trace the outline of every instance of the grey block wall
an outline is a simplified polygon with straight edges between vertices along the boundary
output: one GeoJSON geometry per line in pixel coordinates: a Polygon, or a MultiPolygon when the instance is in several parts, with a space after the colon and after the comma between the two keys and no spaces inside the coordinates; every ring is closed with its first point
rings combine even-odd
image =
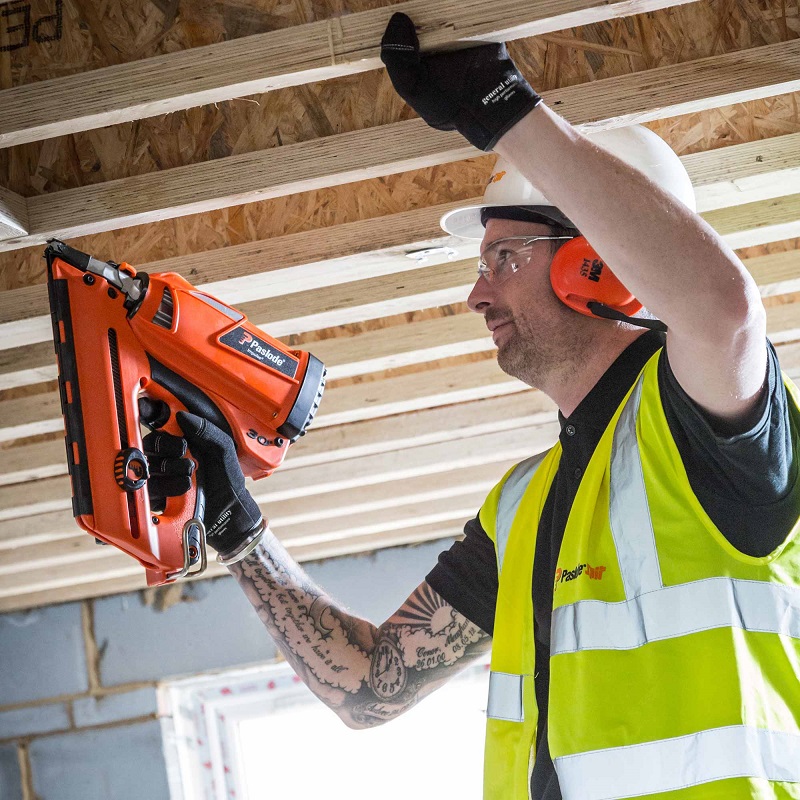
{"type": "MultiPolygon", "coordinates": [[[[169,796],[156,698],[157,683],[166,679],[275,661],[277,650],[234,580],[227,577],[190,583],[172,589],[171,605],[154,602],[152,593],[138,592],[0,615],[0,799],[5,800],[160,800],[169,796]]],[[[391,614],[424,578],[435,563],[437,554],[453,542],[446,540],[416,547],[394,548],[365,555],[303,564],[312,579],[351,611],[379,623],[391,614]]]]}

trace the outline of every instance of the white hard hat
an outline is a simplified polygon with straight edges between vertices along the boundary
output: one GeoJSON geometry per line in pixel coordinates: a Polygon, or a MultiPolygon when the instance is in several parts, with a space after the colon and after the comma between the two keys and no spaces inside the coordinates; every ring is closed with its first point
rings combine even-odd
{"type": "MultiPolygon", "coordinates": [[[[670,192],[692,210],[696,210],[695,197],[687,171],[677,155],[659,136],[649,129],[639,125],[588,134],[592,141],[641,171],[663,189],[670,192]]],[[[481,218],[481,210],[488,207],[507,206],[524,207],[564,227],[577,227],[567,218],[509,162],[499,157],[486,188],[482,203],[449,212],[440,219],[441,227],[449,234],[469,239],[482,239],[485,231],[481,218]]]]}

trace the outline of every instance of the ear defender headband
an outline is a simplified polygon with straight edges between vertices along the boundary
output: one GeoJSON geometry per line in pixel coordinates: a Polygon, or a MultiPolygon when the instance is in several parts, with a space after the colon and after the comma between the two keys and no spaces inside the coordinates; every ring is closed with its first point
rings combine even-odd
{"type": "Polygon", "coordinates": [[[579,313],[589,316],[627,322],[645,328],[666,332],[667,327],[658,320],[631,317],[641,309],[642,305],[620,281],[583,236],[578,236],[561,245],[552,259],[550,270],[551,285],[557,297],[565,304],[579,313]]]}

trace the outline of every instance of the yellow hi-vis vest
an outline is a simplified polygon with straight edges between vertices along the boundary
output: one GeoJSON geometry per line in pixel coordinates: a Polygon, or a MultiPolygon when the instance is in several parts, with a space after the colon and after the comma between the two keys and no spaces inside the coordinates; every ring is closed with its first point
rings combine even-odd
{"type": "MultiPolygon", "coordinates": [[[[660,402],[656,353],[648,362],[606,429],[585,471],[569,515],[555,573],[550,662],[549,743],[564,800],[605,800],[646,797],[650,800],[735,800],[800,798],[800,520],[781,546],[764,558],[748,557],[731,546],[705,513],[692,490],[660,402]]],[[[561,456],[560,445],[513,468],[489,495],[480,512],[481,523],[495,544],[500,577],[494,630],[487,721],[484,796],[488,800],[527,800],[534,757],[537,721],[531,585],[538,521],[561,456]]],[[[786,379],[793,427],[800,424],[800,394],[786,379]]]]}

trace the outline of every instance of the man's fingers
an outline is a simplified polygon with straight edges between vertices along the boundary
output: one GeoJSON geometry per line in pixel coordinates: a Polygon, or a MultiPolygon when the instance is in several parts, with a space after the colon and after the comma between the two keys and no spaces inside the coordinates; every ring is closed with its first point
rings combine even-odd
{"type": "Polygon", "coordinates": [[[185,458],[161,458],[151,453],[148,456],[148,465],[151,477],[161,478],[163,476],[167,476],[188,477],[194,474],[195,468],[195,463],[191,459],[185,458]]]}
{"type": "Polygon", "coordinates": [[[390,19],[381,41],[381,57],[385,64],[393,63],[411,65],[418,64],[420,60],[418,38],[412,21],[405,13],[397,12],[390,19]]]}
{"type": "Polygon", "coordinates": [[[425,72],[425,68],[421,61],[418,39],[413,23],[407,15],[398,12],[393,15],[387,27],[381,42],[381,58],[386,67],[395,90],[406,100],[415,93],[425,72]]]}
{"type": "Polygon", "coordinates": [[[156,431],[148,434],[142,439],[143,449],[151,461],[153,456],[164,458],[182,458],[186,453],[186,442],[183,438],[160,431],[156,431]]]}
{"type": "Polygon", "coordinates": [[[140,397],[138,400],[138,406],[140,418],[145,424],[152,428],[156,429],[161,427],[168,421],[171,412],[169,406],[164,402],[160,400],[155,400],[148,397],[140,397]]]}
{"type": "MultiPolygon", "coordinates": [[[[151,489],[151,505],[156,505],[158,500],[162,500],[167,497],[173,497],[182,495],[186,493],[190,490],[192,485],[191,478],[187,476],[169,475],[150,477],[151,489]]],[[[159,507],[163,503],[158,503],[159,507]]]]}

